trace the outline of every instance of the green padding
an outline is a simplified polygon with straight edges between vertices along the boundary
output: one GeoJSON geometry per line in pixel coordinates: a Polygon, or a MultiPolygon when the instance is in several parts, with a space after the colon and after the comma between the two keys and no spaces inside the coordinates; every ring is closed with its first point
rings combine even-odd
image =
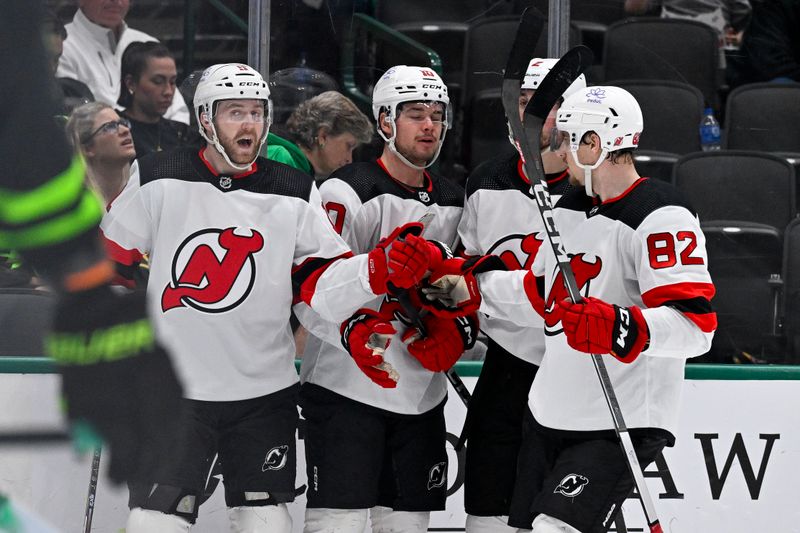
{"type": "MultiPolygon", "coordinates": [[[[696,380],[800,380],[800,366],[776,365],[727,365],[691,364],[686,366],[685,379],[696,380]]],[[[0,374],[44,374],[56,372],[56,368],[51,359],[44,357],[0,357],[0,374]]],[[[476,361],[458,362],[456,368],[458,374],[463,377],[478,377],[483,362],[476,361]]],[[[301,362],[296,360],[295,365],[298,370],[301,362]]]]}
{"type": "Polygon", "coordinates": [[[8,225],[16,225],[27,224],[35,220],[64,209],[76,200],[81,194],[83,187],[85,169],[80,156],[75,156],[67,169],[46,183],[33,190],[21,192],[0,189],[0,221],[8,225]]]}
{"type": "Polygon", "coordinates": [[[90,191],[86,190],[76,208],[58,217],[24,229],[15,231],[0,232],[0,248],[4,248],[20,250],[51,245],[66,241],[88,230],[100,222],[103,210],[98,198],[90,191]]]}

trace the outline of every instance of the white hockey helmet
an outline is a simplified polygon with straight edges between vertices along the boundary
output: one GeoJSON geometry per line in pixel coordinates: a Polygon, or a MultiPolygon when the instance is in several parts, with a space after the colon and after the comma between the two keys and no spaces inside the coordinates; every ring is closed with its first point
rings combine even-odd
{"type": "MultiPolygon", "coordinates": [[[[552,58],[532,58],[527,67],[520,89],[527,89],[536,90],[539,86],[544,78],[558,61],[558,59],[552,58]]],[[[584,75],[580,74],[568,88],[564,92],[562,96],[565,99],[576,92],[586,87],[586,80],[584,75]]]]}
{"type": "Polygon", "coordinates": [[[635,98],[627,91],[619,87],[611,86],[593,86],[573,94],[564,101],[557,114],[558,143],[567,142],[577,164],[584,169],[586,176],[585,184],[587,195],[593,195],[591,187],[591,170],[598,167],[610,152],[626,149],[636,149],[643,127],[643,119],[641,109],[635,98]],[[584,135],[589,132],[595,132],[600,139],[602,151],[595,165],[582,165],[577,162],[577,150],[584,135]]]}
{"type": "Polygon", "coordinates": [[[270,92],[267,84],[259,72],[247,65],[238,63],[212,65],[206,69],[201,76],[197,86],[193,101],[200,134],[219,151],[229,165],[240,170],[247,170],[256,159],[244,166],[233,163],[220,143],[213,120],[216,109],[215,103],[222,100],[241,99],[250,99],[261,100],[265,101],[265,122],[263,134],[260,140],[258,153],[266,140],[272,120],[272,104],[270,98],[270,92]],[[205,130],[200,119],[203,112],[211,125],[211,137],[205,130]]]}
{"type": "Polygon", "coordinates": [[[392,67],[386,71],[376,84],[373,91],[372,106],[374,119],[378,122],[382,111],[386,112],[385,121],[391,125],[392,135],[387,137],[378,124],[377,130],[382,139],[388,143],[390,149],[407,165],[417,169],[427,168],[435,162],[441,150],[446,133],[452,124],[452,114],[447,87],[438,74],[429,67],[399,65],[392,67]],[[444,107],[444,118],[438,146],[434,157],[425,165],[421,167],[412,163],[405,157],[397,151],[395,144],[396,136],[396,126],[395,122],[398,112],[398,106],[406,102],[440,102],[444,107]]]}
{"type": "MultiPolygon", "coordinates": [[[[544,78],[558,61],[556,58],[532,58],[528,64],[520,89],[523,90],[536,90],[539,86],[544,78]]],[[[586,87],[586,80],[584,75],[580,74],[568,88],[562,94],[563,99],[586,87]]],[[[516,144],[510,124],[507,124],[509,142],[516,148],[516,144]]]]}

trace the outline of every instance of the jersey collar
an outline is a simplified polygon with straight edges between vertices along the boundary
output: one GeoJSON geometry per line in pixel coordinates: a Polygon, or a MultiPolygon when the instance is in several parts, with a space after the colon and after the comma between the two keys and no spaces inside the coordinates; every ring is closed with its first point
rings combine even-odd
{"type": "Polygon", "coordinates": [[[421,191],[431,192],[433,188],[432,184],[432,180],[427,170],[423,170],[423,177],[424,181],[422,187],[412,187],[398,180],[392,176],[379,157],[376,162],[381,168],[387,176],[400,186],[409,192],[414,193],[421,191]]]}
{"type": "MultiPolygon", "coordinates": [[[[198,154],[201,160],[209,171],[214,177],[219,177],[220,175],[206,158],[205,153],[207,146],[205,146],[199,150],[198,154]]],[[[231,175],[231,178],[236,179],[243,178],[250,175],[254,173],[258,170],[257,164],[255,161],[251,166],[251,168],[238,174],[231,175]]]]}
{"type": "MultiPolygon", "coordinates": [[[[568,174],[568,170],[566,169],[558,173],[546,174],[545,176],[548,186],[551,186],[567,178],[568,174]]],[[[517,167],[518,175],[523,182],[529,186],[531,185],[530,181],[525,174],[521,158],[518,158],[517,167]]]]}

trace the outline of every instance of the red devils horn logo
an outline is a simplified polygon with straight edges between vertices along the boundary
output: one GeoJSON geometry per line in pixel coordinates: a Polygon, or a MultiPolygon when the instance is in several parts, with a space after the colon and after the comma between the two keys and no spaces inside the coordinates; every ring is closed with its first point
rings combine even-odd
{"type": "MultiPolygon", "coordinates": [[[[568,294],[561,271],[559,270],[553,281],[550,291],[545,302],[545,333],[550,335],[560,332],[561,328],[556,329],[560,322],[563,312],[555,303],[570,298],[568,294]]],[[[593,264],[584,260],[584,254],[580,253],[570,258],[570,263],[575,276],[576,282],[581,293],[585,294],[584,288],[588,288],[589,282],[598,276],[602,268],[602,261],[598,256],[593,264]]]]}
{"type": "Polygon", "coordinates": [[[240,235],[234,232],[234,228],[228,228],[224,230],[212,229],[202,230],[190,236],[178,247],[172,262],[171,283],[166,286],[162,294],[161,307],[164,312],[177,307],[189,306],[202,312],[217,313],[227,311],[237,306],[247,297],[255,281],[255,261],[253,255],[263,248],[264,239],[258,231],[251,229],[251,235],[240,235]]]}
{"type": "Polygon", "coordinates": [[[496,242],[487,253],[499,256],[509,270],[531,269],[530,268],[543,241],[537,238],[535,233],[525,235],[521,234],[515,234],[509,235],[496,242]]]}

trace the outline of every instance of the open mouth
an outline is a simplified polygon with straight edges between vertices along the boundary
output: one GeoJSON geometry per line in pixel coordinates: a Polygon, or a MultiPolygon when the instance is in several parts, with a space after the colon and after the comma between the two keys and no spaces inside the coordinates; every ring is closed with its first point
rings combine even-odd
{"type": "Polygon", "coordinates": [[[133,144],[133,142],[132,138],[128,137],[129,138],[124,139],[121,144],[123,146],[129,146],[133,144]]]}
{"type": "Polygon", "coordinates": [[[252,147],[254,142],[252,139],[248,138],[244,138],[237,140],[236,143],[239,147],[246,149],[248,149],[252,147]]]}

